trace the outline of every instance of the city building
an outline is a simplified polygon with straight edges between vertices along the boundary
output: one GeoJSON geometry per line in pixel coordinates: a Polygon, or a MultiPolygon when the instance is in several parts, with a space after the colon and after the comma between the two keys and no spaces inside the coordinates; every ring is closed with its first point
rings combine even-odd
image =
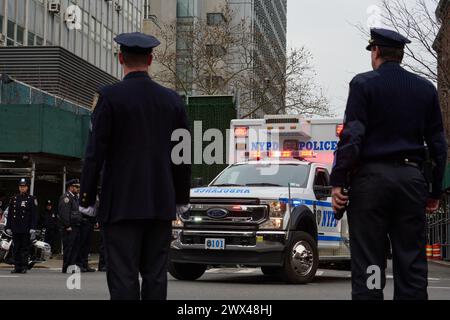
{"type": "Polygon", "coordinates": [[[440,96],[441,108],[442,108],[448,136],[450,141],[450,67],[450,0],[441,0],[436,12],[438,20],[441,22],[441,27],[437,38],[434,47],[438,53],[438,75],[439,73],[438,87],[440,96]]]}
{"type": "Polygon", "coordinates": [[[113,39],[118,33],[141,31],[143,0],[0,0],[0,142],[0,193],[10,196],[17,191],[17,178],[26,177],[32,181],[31,188],[41,204],[50,199],[56,202],[63,191],[65,181],[80,176],[90,124],[90,118],[95,94],[99,87],[119,81],[123,74],[117,58],[118,48],[113,39]]]}
{"type": "Polygon", "coordinates": [[[58,46],[66,49],[104,71],[117,78],[121,77],[121,71],[117,61],[117,48],[114,43],[113,39],[118,33],[141,31],[143,0],[114,0],[103,1],[81,0],[76,1],[70,0],[0,0],[0,45],[7,46],[58,46]]]}
{"type": "MultiPolygon", "coordinates": [[[[243,20],[248,24],[249,32],[252,36],[253,56],[251,57],[253,66],[249,76],[253,79],[245,88],[225,87],[221,90],[220,94],[246,95],[253,97],[247,106],[240,106],[249,109],[256,108],[259,100],[258,93],[251,86],[255,84],[268,87],[263,94],[268,98],[279,95],[279,88],[283,88],[286,69],[287,23],[287,0],[266,1],[262,0],[144,0],[144,14],[143,31],[152,34],[156,34],[163,24],[176,23],[177,41],[171,44],[173,50],[177,51],[177,61],[175,66],[171,66],[177,73],[176,78],[180,78],[183,82],[188,84],[189,95],[198,95],[199,91],[193,80],[202,76],[197,74],[188,66],[183,63],[187,55],[193,54],[189,50],[189,46],[181,35],[190,31],[199,20],[207,21],[208,26],[213,26],[221,23],[224,18],[223,11],[226,6],[233,12],[233,23],[238,24],[243,20]]],[[[252,116],[260,116],[284,106],[284,96],[280,96],[278,100],[272,100],[271,108],[263,108],[252,116]]],[[[172,77],[166,77],[167,84],[182,93],[181,88],[172,77]]],[[[162,70],[157,60],[151,72],[156,73],[162,70]]],[[[236,69],[241,68],[237,59],[229,64],[236,69]]],[[[217,77],[211,80],[219,84],[222,80],[217,77]]],[[[244,115],[246,111],[241,111],[240,116],[244,115]]]]}
{"type": "MultiPolygon", "coordinates": [[[[433,46],[438,55],[438,88],[441,107],[448,141],[450,141],[450,0],[440,0],[436,12],[437,19],[442,24],[435,42],[433,46]]],[[[444,181],[444,187],[447,191],[442,204],[443,209],[436,214],[429,216],[427,222],[428,228],[427,232],[429,244],[437,246],[441,251],[441,258],[450,262],[450,166],[448,164],[444,181]]],[[[449,145],[449,161],[450,159],[450,143],[449,145]]]]}

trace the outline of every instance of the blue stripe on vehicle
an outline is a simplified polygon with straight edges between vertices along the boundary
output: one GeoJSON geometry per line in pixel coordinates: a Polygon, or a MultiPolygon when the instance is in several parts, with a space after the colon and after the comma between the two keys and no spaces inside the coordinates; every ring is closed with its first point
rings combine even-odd
{"type": "Polygon", "coordinates": [[[332,208],[332,203],[326,202],[324,202],[318,201],[317,204],[319,206],[332,208]]]}
{"type": "Polygon", "coordinates": [[[342,238],[341,237],[331,236],[320,236],[319,234],[318,239],[320,241],[328,241],[337,242],[342,241],[342,238]]]}
{"type": "MultiPolygon", "coordinates": [[[[297,199],[293,198],[291,200],[294,205],[295,206],[306,205],[313,206],[315,205],[325,207],[332,208],[332,204],[328,202],[315,201],[311,200],[301,199],[297,199]]],[[[289,203],[289,199],[287,198],[281,198],[278,200],[284,203],[289,203]]]]}

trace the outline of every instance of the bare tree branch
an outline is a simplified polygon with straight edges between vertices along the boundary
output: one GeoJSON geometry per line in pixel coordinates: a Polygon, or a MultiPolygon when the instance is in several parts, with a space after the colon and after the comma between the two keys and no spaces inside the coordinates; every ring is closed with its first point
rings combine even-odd
{"type": "Polygon", "coordinates": [[[267,113],[275,114],[290,113],[308,115],[331,115],[328,101],[322,91],[315,82],[315,74],[311,64],[311,53],[304,48],[290,50],[286,61],[266,61],[259,55],[256,46],[263,40],[261,35],[252,33],[251,22],[245,19],[237,20],[234,12],[226,6],[222,9],[224,20],[212,25],[201,19],[193,19],[182,22],[172,22],[162,26],[157,35],[162,41],[163,45],[155,51],[155,59],[161,67],[153,71],[154,79],[180,91],[187,95],[212,95],[240,93],[241,118],[255,117],[267,113]]]}

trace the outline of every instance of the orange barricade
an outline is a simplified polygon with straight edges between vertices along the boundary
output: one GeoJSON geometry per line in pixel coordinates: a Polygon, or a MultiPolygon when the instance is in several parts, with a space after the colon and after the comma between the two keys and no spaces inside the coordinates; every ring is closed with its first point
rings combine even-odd
{"type": "Polygon", "coordinates": [[[433,247],[432,251],[433,253],[433,260],[442,260],[441,248],[441,244],[434,244],[433,247]]]}
{"type": "Polygon", "coordinates": [[[428,260],[432,260],[433,258],[433,246],[431,245],[427,245],[426,248],[426,255],[428,260]]]}

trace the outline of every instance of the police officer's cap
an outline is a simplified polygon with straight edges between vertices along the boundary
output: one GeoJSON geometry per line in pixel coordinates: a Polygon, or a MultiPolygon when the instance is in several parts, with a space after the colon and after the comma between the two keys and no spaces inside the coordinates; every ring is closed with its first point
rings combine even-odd
{"type": "Polygon", "coordinates": [[[18,185],[21,186],[29,186],[29,182],[28,179],[24,178],[21,178],[19,181],[18,185]]]}
{"type": "Polygon", "coordinates": [[[155,38],[155,37],[138,32],[131,33],[124,33],[119,35],[114,39],[120,46],[121,52],[129,52],[133,53],[146,54],[151,53],[152,49],[160,45],[160,41],[155,38]]]}
{"type": "Polygon", "coordinates": [[[79,179],[75,179],[71,180],[66,183],[66,187],[75,186],[80,186],[80,182],[79,179]]]}
{"type": "Polygon", "coordinates": [[[371,38],[369,44],[366,48],[369,51],[371,51],[373,46],[377,46],[388,47],[403,49],[405,45],[411,43],[410,40],[399,33],[395,31],[386,29],[378,28],[371,28],[371,38]]]}

